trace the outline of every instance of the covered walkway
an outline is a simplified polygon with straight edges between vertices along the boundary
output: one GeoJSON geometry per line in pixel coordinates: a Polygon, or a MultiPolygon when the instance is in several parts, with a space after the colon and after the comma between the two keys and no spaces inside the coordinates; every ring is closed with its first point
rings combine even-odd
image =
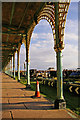
{"type": "Polygon", "coordinates": [[[66,118],[64,120],[68,118],[68,120],[69,120],[70,117],[70,120],[73,120],[73,117],[75,117],[71,112],[66,109],[64,110],[60,110],[54,109],[54,104],[53,104],[45,98],[42,95],[41,98],[35,98],[35,99],[30,96],[33,96],[35,93],[35,91],[32,91],[28,89],[25,89],[25,86],[20,83],[19,83],[15,80],[7,75],[3,73],[1,73],[2,77],[2,118],[10,118],[10,120],[15,120],[15,118],[20,118],[18,119],[25,118],[34,118],[32,119],[37,118],[58,118],[62,120],[62,118],[66,118]]]}
{"type": "Polygon", "coordinates": [[[63,0],[65,1],[60,0],[59,2],[35,2],[35,5],[34,2],[4,2],[1,4],[2,8],[1,11],[2,9],[2,42],[1,47],[2,53],[2,57],[0,57],[0,61],[2,61],[2,65],[1,70],[9,75],[14,77],[15,80],[16,75],[15,71],[16,67],[17,67],[17,73],[18,81],[20,81],[20,48],[23,43],[25,44],[26,50],[26,60],[24,60],[26,65],[26,77],[27,81],[26,88],[30,87],[30,70],[29,72],[30,64],[30,48],[31,38],[33,31],[35,27],[40,21],[40,20],[44,19],[48,21],[51,27],[54,39],[54,49],[56,53],[56,60],[57,78],[57,95],[55,101],[55,108],[62,109],[62,108],[66,108],[66,103],[63,94],[63,83],[62,64],[62,51],[64,48],[64,34],[66,19],[70,3],[70,0],[63,0]],[[15,54],[17,51],[17,66],[15,64],[15,54]]]}

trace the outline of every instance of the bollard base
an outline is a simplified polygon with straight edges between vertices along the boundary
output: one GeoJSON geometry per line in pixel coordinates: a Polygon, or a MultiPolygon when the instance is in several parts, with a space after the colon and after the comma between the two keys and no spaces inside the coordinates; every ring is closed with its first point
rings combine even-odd
{"type": "Polygon", "coordinates": [[[28,83],[26,86],[26,89],[31,89],[31,87],[28,83]]]}
{"type": "Polygon", "coordinates": [[[57,109],[66,109],[66,104],[65,99],[56,99],[54,103],[54,108],[57,109]]]}

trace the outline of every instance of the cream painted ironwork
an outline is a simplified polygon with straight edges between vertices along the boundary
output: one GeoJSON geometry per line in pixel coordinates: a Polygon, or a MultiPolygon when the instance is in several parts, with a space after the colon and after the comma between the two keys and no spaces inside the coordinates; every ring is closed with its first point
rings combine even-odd
{"type": "Polygon", "coordinates": [[[69,1],[67,0],[63,1],[65,2],[60,1],[62,2],[58,2],[58,5],[59,9],[58,8],[59,15],[59,19],[58,17],[59,23],[59,39],[60,41],[57,45],[56,41],[56,37],[55,33],[56,35],[55,30],[55,3],[54,3],[50,5],[46,5],[39,14],[37,20],[38,24],[41,19],[45,19],[50,23],[52,30],[54,38],[54,48],[56,52],[59,50],[60,50],[64,49],[64,33],[66,18],[67,14],[70,2],[70,0],[69,1]]]}

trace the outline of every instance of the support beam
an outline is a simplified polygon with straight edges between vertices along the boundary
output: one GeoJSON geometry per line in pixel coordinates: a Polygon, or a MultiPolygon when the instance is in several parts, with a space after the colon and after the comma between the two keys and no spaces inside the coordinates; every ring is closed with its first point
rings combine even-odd
{"type": "Polygon", "coordinates": [[[25,38],[26,40],[26,64],[27,70],[26,74],[27,78],[27,83],[26,87],[29,88],[30,88],[30,76],[29,65],[30,65],[29,61],[30,63],[29,58],[29,44],[27,38],[27,33],[25,38]]]}
{"type": "Polygon", "coordinates": [[[28,28],[24,27],[20,27],[20,29],[18,29],[18,26],[15,26],[6,24],[2,24],[3,28],[5,28],[11,31],[17,32],[22,31],[24,31],[28,28]]]}
{"type": "Polygon", "coordinates": [[[20,82],[20,50],[17,50],[17,64],[18,76],[18,82],[20,82]]]}
{"type": "Polygon", "coordinates": [[[59,31],[59,6],[57,1],[55,4],[55,28],[56,38],[56,42],[57,48],[55,49],[57,49],[56,53],[57,57],[57,97],[54,104],[55,104],[55,108],[60,109],[66,108],[66,103],[63,96],[63,82],[62,69],[62,50],[60,48],[60,42],[59,38],[60,40],[59,31]]]}
{"type": "Polygon", "coordinates": [[[13,58],[13,76],[15,80],[15,53],[14,51],[13,58]]]}

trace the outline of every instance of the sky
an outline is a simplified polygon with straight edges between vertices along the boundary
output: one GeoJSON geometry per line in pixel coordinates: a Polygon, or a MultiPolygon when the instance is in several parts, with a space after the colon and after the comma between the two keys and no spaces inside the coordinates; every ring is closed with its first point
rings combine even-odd
{"type": "MultiPolygon", "coordinates": [[[[47,21],[46,20],[42,20],[39,22],[40,23],[36,25],[32,34],[30,46],[30,69],[46,70],[47,69],[50,67],[54,67],[55,70],[56,68],[56,52],[54,50],[54,40],[51,27],[47,21]]],[[[78,66],[78,3],[76,2],[71,2],[67,16],[65,31],[64,35],[64,39],[65,47],[62,51],[62,69],[76,69],[78,66]]],[[[20,52],[20,69],[22,70],[24,68],[24,64],[26,57],[26,53],[24,43],[21,47],[20,52]]],[[[17,53],[16,55],[16,64],[17,62],[17,53]]]]}

